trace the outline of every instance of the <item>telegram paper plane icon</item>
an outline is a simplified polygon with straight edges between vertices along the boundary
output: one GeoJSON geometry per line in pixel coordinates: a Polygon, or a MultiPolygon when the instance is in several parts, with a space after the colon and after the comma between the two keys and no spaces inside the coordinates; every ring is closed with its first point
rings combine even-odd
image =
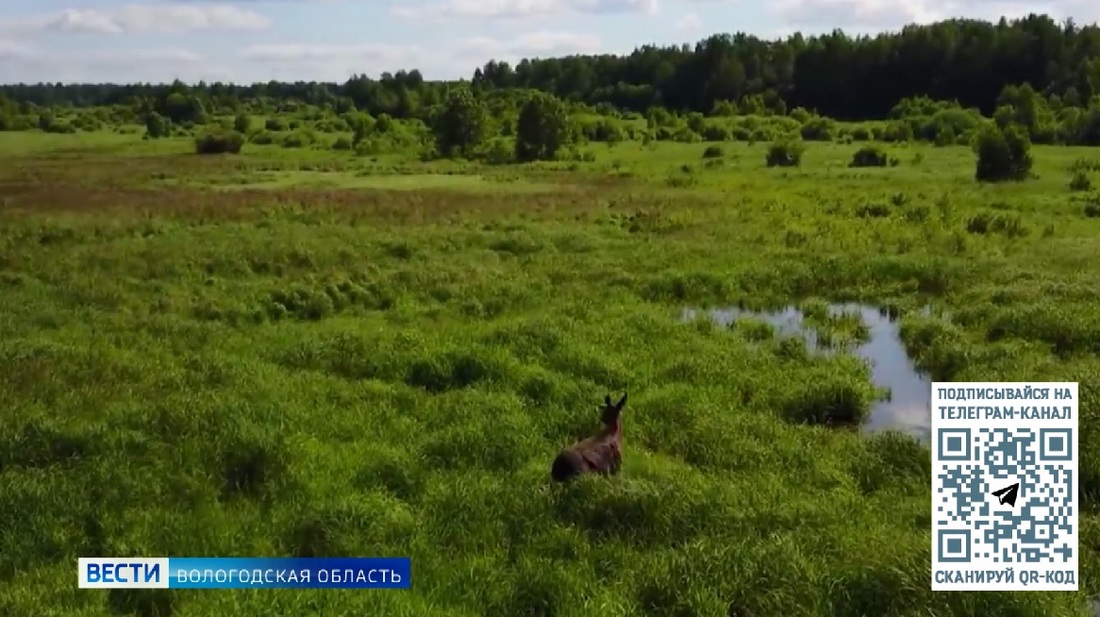
{"type": "Polygon", "coordinates": [[[1003,505],[1007,504],[1011,507],[1014,507],[1017,499],[1020,486],[1020,483],[1015,483],[1007,487],[992,492],[991,494],[999,499],[1000,504],[1003,505]]]}

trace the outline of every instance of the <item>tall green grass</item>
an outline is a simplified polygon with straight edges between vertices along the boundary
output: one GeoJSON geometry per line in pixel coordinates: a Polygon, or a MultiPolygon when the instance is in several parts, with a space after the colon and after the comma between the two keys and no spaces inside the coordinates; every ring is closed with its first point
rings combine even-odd
{"type": "MultiPolygon", "coordinates": [[[[342,193],[271,187],[270,198],[210,193],[196,198],[152,175],[173,175],[191,185],[232,173],[252,177],[287,157],[246,145],[243,155],[191,168],[116,151],[78,154],[115,202],[90,209],[52,183],[57,207],[21,208],[48,184],[28,180],[0,217],[0,401],[0,615],[392,614],[397,615],[1086,615],[1086,595],[1097,592],[1097,376],[1097,270],[1090,267],[1100,223],[1071,202],[1063,168],[1083,151],[1036,147],[1038,180],[1006,187],[976,187],[966,148],[897,148],[898,168],[847,169],[855,145],[811,144],[798,170],[765,169],[763,145],[724,144],[723,166],[701,167],[704,145],[661,145],[654,152],[629,142],[582,162],[494,170],[511,182],[552,184],[553,191],[536,194],[434,187],[342,193]],[[892,432],[868,437],[822,424],[865,417],[875,393],[868,367],[848,355],[819,355],[765,327],[681,321],[684,307],[771,306],[806,299],[811,318],[824,300],[873,302],[901,315],[904,339],[920,367],[939,379],[1081,381],[1082,592],[1076,593],[932,593],[930,589],[930,453],[913,439],[892,432]],[[411,591],[91,591],[75,589],[76,557],[99,556],[412,556],[411,591]],[[548,466],[558,450],[598,426],[597,406],[607,392],[628,390],[622,475],[551,486],[548,466]],[[124,177],[106,164],[129,161],[152,173],[124,177]],[[664,182],[665,170],[698,178],[688,189],[664,182]],[[971,225],[982,214],[1016,221],[1009,227],[971,225]],[[123,188],[159,185],[161,204],[123,188]]],[[[66,172],[47,153],[23,160],[49,178],[66,172]]],[[[858,340],[860,326],[835,317],[823,325],[858,340]]],[[[341,155],[352,173],[375,168],[368,158],[341,155]]],[[[325,154],[302,154],[296,166],[327,160],[325,154]]]]}

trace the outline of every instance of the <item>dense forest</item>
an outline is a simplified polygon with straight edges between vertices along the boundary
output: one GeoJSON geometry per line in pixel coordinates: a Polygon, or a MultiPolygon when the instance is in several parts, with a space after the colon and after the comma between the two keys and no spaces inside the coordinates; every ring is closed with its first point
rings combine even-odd
{"type": "MultiPolygon", "coordinates": [[[[840,120],[885,118],[900,99],[917,96],[949,101],[992,115],[1006,84],[1027,84],[1057,106],[1087,107],[1092,96],[1100,95],[1100,27],[1061,23],[1040,14],[1018,20],[993,23],[974,20],[950,20],[870,37],[851,37],[839,31],[812,38],[797,33],[784,40],[768,41],[742,33],[714,35],[692,46],[642,46],[629,55],[603,55],[521,60],[516,66],[494,60],[475,70],[469,82],[477,89],[536,89],[573,102],[639,113],[657,105],[675,112],[710,112],[722,102],[753,98],[777,112],[800,107],[840,120]]],[[[418,70],[403,70],[373,79],[358,74],[342,84],[309,82],[242,85],[200,83],[190,91],[218,107],[233,108],[241,100],[296,101],[313,105],[330,105],[340,114],[352,108],[375,115],[383,113],[398,119],[420,116],[424,109],[441,103],[452,83],[427,81],[418,70]]],[[[50,84],[0,86],[0,95],[18,104],[80,107],[125,104],[144,98],[160,98],[175,85],[50,84]]]]}

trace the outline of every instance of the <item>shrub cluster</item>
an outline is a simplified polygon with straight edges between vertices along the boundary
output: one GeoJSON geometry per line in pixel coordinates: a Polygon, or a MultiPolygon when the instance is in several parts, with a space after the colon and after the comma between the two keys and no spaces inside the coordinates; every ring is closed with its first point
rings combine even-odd
{"type": "Polygon", "coordinates": [[[195,152],[200,155],[229,153],[230,154],[239,154],[245,142],[245,137],[240,133],[236,131],[213,131],[203,134],[195,139],[195,152]]]}

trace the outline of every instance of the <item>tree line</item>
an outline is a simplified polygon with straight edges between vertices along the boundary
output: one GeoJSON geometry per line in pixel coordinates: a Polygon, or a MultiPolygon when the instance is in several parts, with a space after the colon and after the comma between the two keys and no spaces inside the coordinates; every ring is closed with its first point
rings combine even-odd
{"type": "MultiPolygon", "coordinates": [[[[1024,84],[1058,107],[1088,108],[1093,97],[1100,95],[1100,26],[1054,21],[1050,16],[1033,14],[1019,20],[991,22],[957,19],[906,27],[899,32],[853,37],[838,30],[820,37],[797,34],[772,42],[743,33],[713,35],[691,46],[643,46],[626,55],[588,55],[522,60],[515,65],[493,60],[476,69],[469,80],[461,80],[478,92],[523,89],[543,91],[569,102],[626,112],[643,112],[657,106],[679,113],[708,113],[725,102],[751,99],[779,115],[797,107],[839,120],[886,119],[900,99],[919,97],[949,101],[991,116],[1001,104],[1006,84],[1024,84]]],[[[181,84],[21,84],[0,86],[0,96],[21,106],[90,106],[130,105],[145,99],[162,100],[171,93],[186,90],[210,108],[233,110],[250,101],[273,106],[288,102],[330,107],[339,114],[354,110],[401,119],[424,117],[427,109],[441,107],[456,82],[427,81],[418,70],[403,70],[374,79],[355,74],[342,84],[315,82],[270,82],[247,85],[216,83],[185,87],[181,84]]]]}

